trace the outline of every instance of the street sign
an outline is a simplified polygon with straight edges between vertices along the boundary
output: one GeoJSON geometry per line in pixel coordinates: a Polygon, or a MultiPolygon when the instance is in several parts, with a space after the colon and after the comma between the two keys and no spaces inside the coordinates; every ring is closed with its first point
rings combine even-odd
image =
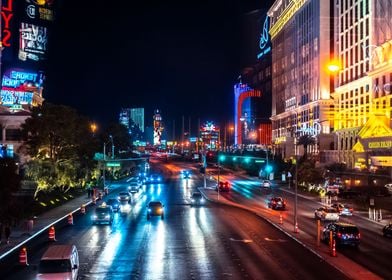
{"type": "Polygon", "coordinates": [[[292,174],[289,172],[288,171],[287,177],[290,178],[292,177],[292,174]]]}
{"type": "Polygon", "coordinates": [[[121,167],[121,164],[118,162],[107,162],[106,165],[108,167],[121,167]]]}
{"type": "Polygon", "coordinates": [[[255,163],[265,163],[265,160],[261,159],[257,159],[256,161],[255,159],[255,163]]]}

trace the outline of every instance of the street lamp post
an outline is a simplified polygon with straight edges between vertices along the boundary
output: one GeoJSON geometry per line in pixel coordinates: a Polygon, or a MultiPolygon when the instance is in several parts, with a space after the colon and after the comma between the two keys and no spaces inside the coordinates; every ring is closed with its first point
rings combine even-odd
{"type": "Polygon", "coordinates": [[[105,143],[104,141],[103,150],[103,186],[105,189],[106,185],[106,178],[105,174],[106,168],[106,145],[111,142],[112,144],[112,153],[111,158],[114,159],[114,146],[113,139],[112,135],[109,135],[110,140],[107,142],[105,143]]]}
{"type": "Polygon", "coordinates": [[[298,223],[297,214],[298,196],[298,165],[297,142],[295,146],[296,147],[295,152],[296,167],[295,168],[295,192],[294,211],[294,232],[297,233],[298,233],[298,223]]]}

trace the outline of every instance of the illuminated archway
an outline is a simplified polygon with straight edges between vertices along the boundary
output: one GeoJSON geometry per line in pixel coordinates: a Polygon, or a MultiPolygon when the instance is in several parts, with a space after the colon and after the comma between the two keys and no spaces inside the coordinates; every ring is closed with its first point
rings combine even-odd
{"type": "Polygon", "coordinates": [[[258,90],[256,90],[251,88],[246,84],[239,83],[234,86],[235,100],[234,104],[235,108],[235,144],[237,145],[241,145],[242,143],[242,125],[241,118],[243,114],[242,109],[243,102],[248,98],[252,97],[256,97],[260,98],[262,93],[258,90]]]}

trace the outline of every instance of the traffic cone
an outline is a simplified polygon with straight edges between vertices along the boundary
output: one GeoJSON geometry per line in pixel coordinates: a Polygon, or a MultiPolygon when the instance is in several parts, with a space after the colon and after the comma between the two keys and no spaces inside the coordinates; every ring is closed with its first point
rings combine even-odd
{"type": "Polygon", "coordinates": [[[48,237],[49,235],[49,240],[52,241],[56,241],[55,236],[55,229],[53,225],[49,230],[49,234],[48,237]]]}
{"type": "Polygon", "coordinates": [[[71,212],[68,216],[68,225],[73,225],[73,216],[71,212]]]}
{"type": "Polygon", "coordinates": [[[85,214],[86,213],[86,209],[84,204],[82,204],[80,208],[80,212],[83,214],[85,214]]]}
{"type": "Polygon", "coordinates": [[[29,265],[27,259],[27,250],[24,246],[20,251],[19,256],[19,264],[24,266],[28,266],[29,265]]]}
{"type": "Polygon", "coordinates": [[[299,233],[298,227],[298,223],[296,222],[295,224],[294,233],[299,233]]]}
{"type": "Polygon", "coordinates": [[[279,220],[279,224],[281,224],[282,226],[283,222],[283,218],[281,213],[280,212],[279,220]]]}
{"type": "Polygon", "coordinates": [[[336,254],[336,241],[337,240],[333,239],[332,244],[332,248],[331,255],[334,257],[338,256],[336,254]]]}

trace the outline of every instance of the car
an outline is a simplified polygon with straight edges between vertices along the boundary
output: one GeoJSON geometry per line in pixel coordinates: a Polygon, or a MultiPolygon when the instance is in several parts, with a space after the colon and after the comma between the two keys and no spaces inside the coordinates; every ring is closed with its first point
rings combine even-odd
{"type": "Polygon", "coordinates": [[[274,209],[275,210],[279,209],[284,210],[286,208],[286,204],[285,200],[281,197],[271,197],[268,202],[268,208],[274,209]]]}
{"type": "Polygon", "coordinates": [[[335,203],[330,206],[339,212],[339,215],[346,216],[352,216],[353,214],[353,208],[348,206],[341,203],[335,203]]]}
{"type": "Polygon", "coordinates": [[[110,205],[106,205],[106,203],[104,203],[100,206],[96,207],[94,214],[92,216],[92,220],[93,224],[101,223],[105,223],[112,224],[114,216],[113,210],[111,206],[110,205]]]}
{"type": "Polygon", "coordinates": [[[141,184],[140,181],[132,181],[129,183],[128,190],[131,193],[135,193],[139,192],[140,188],[141,188],[141,184]]]}
{"type": "Polygon", "coordinates": [[[151,220],[149,219],[153,216],[161,216],[162,221],[164,218],[164,206],[162,202],[158,201],[152,201],[148,203],[147,208],[147,220],[151,220]]]}
{"type": "Polygon", "coordinates": [[[331,223],[325,226],[322,233],[322,240],[329,244],[330,238],[330,232],[332,232],[332,238],[335,239],[337,246],[346,245],[351,245],[357,247],[360,245],[361,234],[360,234],[359,230],[356,225],[348,223],[343,223],[340,222],[336,223],[331,223]]]}
{"type": "Polygon", "coordinates": [[[228,181],[220,181],[219,184],[219,188],[217,183],[216,190],[217,192],[219,189],[219,192],[229,192],[230,190],[230,185],[228,181]]]}
{"type": "Polygon", "coordinates": [[[329,207],[324,207],[326,206],[322,207],[321,207],[315,210],[314,215],[316,219],[319,219],[323,221],[338,221],[339,219],[339,213],[336,209],[329,207]]]}
{"type": "Polygon", "coordinates": [[[203,196],[200,192],[193,192],[191,196],[191,206],[198,205],[203,205],[205,202],[205,200],[203,196]]]}
{"type": "Polygon", "coordinates": [[[151,174],[151,175],[146,177],[145,183],[160,183],[162,182],[162,178],[161,175],[157,174],[151,174]]]}
{"type": "Polygon", "coordinates": [[[261,188],[265,188],[270,189],[272,185],[270,181],[268,180],[263,180],[261,183],[261,188]]]}
{"type": "Polygon", "coordinates": [[[112,199],[108,199],[106,202],[107,205],[111,206],[114,212],[118,212],[120,209],[120,202],[119,200],[115,198],[110,198],[112,199]]]}
{"type": "Polygon", "coordinates": [[[118,195],[118,200],[121,202],[130,202],[131,198],[131,196],[129,192],[127,191],[123,191],[125,192],[120,192],[118,195]]]}
{"type": "Polygon", "coordinates": [[[383,227],[382,232],[383,232],[383,236],[386,237],[392,237],[392,223],[389,224],[383,227]]]}
{"type": "Polygon", "coordinates": [[[182,170],[181,173],[181,177],[184,179],[190,179],[191,177],[191,172],[188,170],[182,170]]]}

